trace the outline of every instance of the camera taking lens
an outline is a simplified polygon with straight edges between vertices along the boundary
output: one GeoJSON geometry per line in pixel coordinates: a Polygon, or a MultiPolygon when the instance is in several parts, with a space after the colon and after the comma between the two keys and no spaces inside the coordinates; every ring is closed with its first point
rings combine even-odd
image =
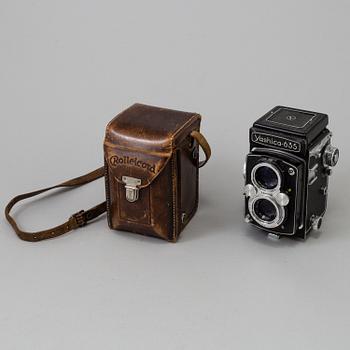
{"type": "Polygon", "coordinates": [[[277,214],[276,209],[272,202],[266,199],[259,199],[255,202],[254,206],[254,210],[256,214],[261,220],[270,222],[276,219],[277,214]]]}

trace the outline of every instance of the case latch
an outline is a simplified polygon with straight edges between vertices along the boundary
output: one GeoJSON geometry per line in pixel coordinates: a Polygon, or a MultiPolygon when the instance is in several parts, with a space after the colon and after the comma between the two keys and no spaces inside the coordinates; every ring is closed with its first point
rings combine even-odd
{"type": "Polygon", "coordinates": [[[138,200],[139,196],[139,189],[137,186],[141,185],[141,181],[140,179],[127,176],[122,176],[122,180],[125,184],[126,194],[126,199],[130,202],[134,202],[138,200]]]}

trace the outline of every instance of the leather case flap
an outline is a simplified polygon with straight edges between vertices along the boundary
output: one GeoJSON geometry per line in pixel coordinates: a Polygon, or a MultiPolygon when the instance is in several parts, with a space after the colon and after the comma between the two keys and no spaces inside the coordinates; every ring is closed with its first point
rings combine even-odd
{"type": "Polygon", "coordinates": [[[117,181],[121,183],[126,183],[122,178],[126,176],[141,180],[141,184],[136,185],[139,189],[146,187],[151,184],[154,179],[161,173],[171,157],[172,153],[146,153],[131,149],[112,147],[105,145],[105,156],[112,174],[117,181]]]}
{"type": "Polygon", "coordinates": [[[189,133],[193,128],[199,128],[199,123],[201,118],[199,114],[178,111],[139,104],[135,104],[130,107],[115,117],[107,126],[104,145],[106,160],[114,176],[118,182],[124,183],[123,176],[133,177],[141,180],[141,184],[136,187],[143,188],[151,184],[164,168],[171,157],[176,148],[189,133]]]}

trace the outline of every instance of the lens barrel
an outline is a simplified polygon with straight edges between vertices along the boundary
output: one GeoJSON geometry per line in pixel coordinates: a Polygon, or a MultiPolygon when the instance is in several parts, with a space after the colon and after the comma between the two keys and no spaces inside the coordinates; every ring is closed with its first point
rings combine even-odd
{"type": "Polygon", "coordinates": [[[284,207],[279,205],[272,195],[266,194],[261,193],[254,197],[250,197],[248,201],[248,209],[251,216],[257,223],[263,227],[272,229],[277,227],[283,223],[285,216],[285,211],[284,207]]]}
{"type": "Polygon", "coordinates": [[[276,208],[271,201],[270,201],[266,199],[258,199],[255,203],[253,208],[257,216],[262,220],[267,222],[271,222],[275,220],[278,214],[276,208]]]}
{"type": "Polygon", "coordinates": [[[273,165],[269,163],[264,162],[256,165],[252,170],[252,180],[255,185],[263,190],[269,191],[270,192],[276,190],[280,187],[281,182],[281,178],[279,170],[273,165]]]}
{"type": "Polygon", "coordinates": [[[256,164],[251,171],[251,176],[252,186],[255,190],[254,194],[249,196],[248,205],[248,209],[251,216],[257,223],[263,227],[270,229],[278,227],[284,220],[286,212],[285,211],[284,206],[280,205],[278,201],[278,194],[280,193],[281,183],[281,173],[277,166],[269,162],[264,161],[256,164]]]}
{"type": "Polygon", "coordinates": [[[256,182],[262,187],[268,189],[275,189],[278,184],[278,179],[277,175],[275,171],[269,167],[263,166],[261,166],[256,170],[255,175],[256,182]]]}

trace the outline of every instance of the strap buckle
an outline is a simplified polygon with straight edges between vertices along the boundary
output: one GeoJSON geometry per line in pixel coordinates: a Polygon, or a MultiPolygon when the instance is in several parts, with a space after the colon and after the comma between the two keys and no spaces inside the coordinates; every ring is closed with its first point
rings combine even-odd
{"type": "Polygon", "coordinates": [[[72,215],[69,220],[73,229],[75,229],[79,227],[83,227],[87,222],[86,214],[84,210],[82,210],[72,215]]]}

